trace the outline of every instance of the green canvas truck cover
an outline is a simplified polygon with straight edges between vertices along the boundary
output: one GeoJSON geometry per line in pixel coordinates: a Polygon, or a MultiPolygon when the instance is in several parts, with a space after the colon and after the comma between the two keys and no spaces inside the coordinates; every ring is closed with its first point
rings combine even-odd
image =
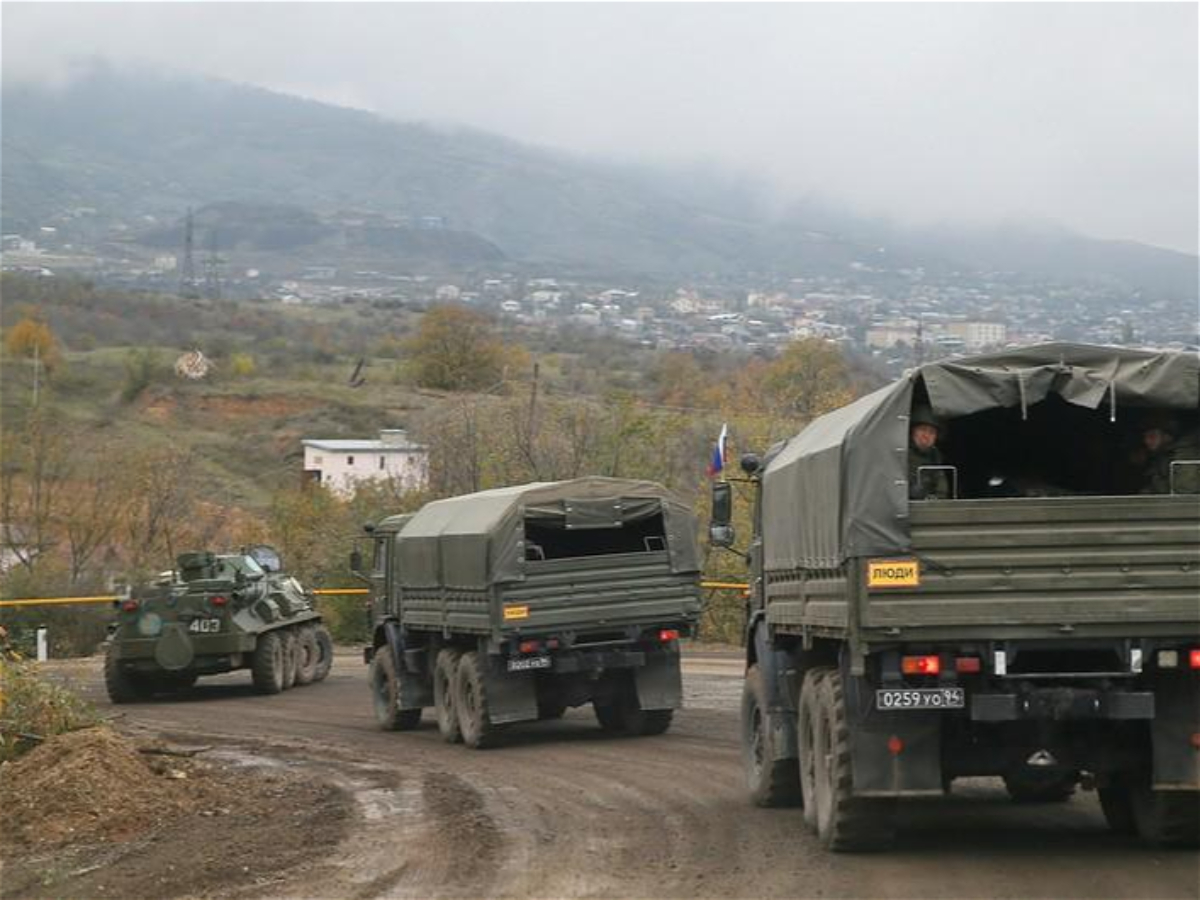
{"type": "Polygon", "coordinates": [[[1049,342],[998,353],[930,363],[911,370],[901,379],[813,422],[793,438],[772,448],[763,473],[763,533],[771,537],[764,545],[764,566],[769,570],[835,568],[848,558],[903,553],[909,549],[907,464],[908,422],[915,385],[922,379],[933,410],[950,419],[998,407],[1026,408],[1054,394],[1070,403],[1091,409],[1108,408],[1114,417],[1125,407],[1155,407],[1193,411],[1200,408],[1200,358],[1197,354],[1049,342]]]}
{"type": "Polygon", "coordinates": [[[524,580],[525,565],[525,523],[529,522],[571,530],[616,528],[661,514],[672,573],[697,572],[700,566],[694,517],[690,508],[661,486],[652,482],[598,477],[587,477],[568,481],[536,483],[507,487],[431,502],[414,515],[397,536],[400,584],[407,589],[481,590],[497,584],[524,580]]]}

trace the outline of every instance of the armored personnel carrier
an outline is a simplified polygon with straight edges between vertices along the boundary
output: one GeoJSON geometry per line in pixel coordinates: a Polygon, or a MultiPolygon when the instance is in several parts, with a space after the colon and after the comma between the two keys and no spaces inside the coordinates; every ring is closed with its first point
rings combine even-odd
{"type": "Polygon", "coordinates": [[[310,595],[295,578],[282,572],[279,555],[269,546],[256,546],[235,554],[191,552],[177,556],[177,568],[117,604],[117,619],[111,627],[105,666],[106,689],[114,704],[146,699],[155,693],[188,688],[201,676],[249,668],[255,689],[267,695],[326,678],[332,662],[332,642],[310,595]]]}

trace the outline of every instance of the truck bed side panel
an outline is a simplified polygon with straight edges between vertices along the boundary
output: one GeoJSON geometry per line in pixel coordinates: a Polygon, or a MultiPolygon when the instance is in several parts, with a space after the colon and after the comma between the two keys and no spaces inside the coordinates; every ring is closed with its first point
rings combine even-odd
{"type": "Polygon", "coordinates": [[[869,591],[861,616],[864,630],[915,629],[986,626],[997,636],[1022,627],[1047,636],[1074,628],[1085,631],[1120,625],[1129,635],[1158,633],[1165,627],[1200,626],[1200,506],[1194,497],[1137,496],[977,500],[913,504],[910,515],[913,551],[921,563],[920,587],[869,591]]]}

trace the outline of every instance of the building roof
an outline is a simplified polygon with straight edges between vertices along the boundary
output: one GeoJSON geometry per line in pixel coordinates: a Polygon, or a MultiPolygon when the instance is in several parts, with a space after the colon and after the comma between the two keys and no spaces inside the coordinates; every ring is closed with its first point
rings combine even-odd
{"type": "Polygon", "coordinates": [[[333,452],[353,451],[387,453],[404,453],[423,452],[427,449],[425,446],[409,442],[401,444],[387,443],[378,439],[302,439],[301,443],[307,447],[333,452]]]}

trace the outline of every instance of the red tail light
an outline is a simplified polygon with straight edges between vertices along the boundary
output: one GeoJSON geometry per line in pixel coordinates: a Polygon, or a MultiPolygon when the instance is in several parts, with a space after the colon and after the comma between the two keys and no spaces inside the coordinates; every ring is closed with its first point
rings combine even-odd
{"type": "Polygon", "coordinates": [[[904,750],[904,744],[902,739],[897,736],[893,735],[889,737],[887,744],[887,748],[892,755],[898,755],[904,750]]]}
{"type": "Polygon", "coordinates": [[[658,636],[659,641],[663,643],[667,643],[678,640],[680,635],[679,631],[676,629],[663,629],[659,631],[658,636]]]}
{"type": "Polygon", "coordinates": [[[520,642],[518,646],[519,652],[523,654],[529,654],[538,652],[541,647],[541,642],[534,640],[520,642]]]}
{"type": "Polygon", "coordinates": [[[904,656],[901,660],[901,668],[904,675],[935,675],[940,673],[940,658],[935,655],[927,655],[923,656],[904,656]]]}
{"type": "Polygon", "coordinates": [[[1192,669],[1200,669],[1200,648],[1190,650],[1189,659],[1189,664],[1192,669]]]}
{"type": "Polygon", "coordinates": [[[125,612],[136,612],[140,604],[135,600],[127,600],[122,603],[121,609],[125,612]]]}
{"type": "Polygon", "coordinates": [[[971,674],[980,672],[982,668],[980,658],[976,657],[960,657],[955,659],[955,668],[958,673],[971,674]]]}
{"type": "Polygon", "coordinates": [[[228,602],[228,598],[221,595],[210,597],[210,603],[214,606],[220,607],[225,606],[228,602]]]}

